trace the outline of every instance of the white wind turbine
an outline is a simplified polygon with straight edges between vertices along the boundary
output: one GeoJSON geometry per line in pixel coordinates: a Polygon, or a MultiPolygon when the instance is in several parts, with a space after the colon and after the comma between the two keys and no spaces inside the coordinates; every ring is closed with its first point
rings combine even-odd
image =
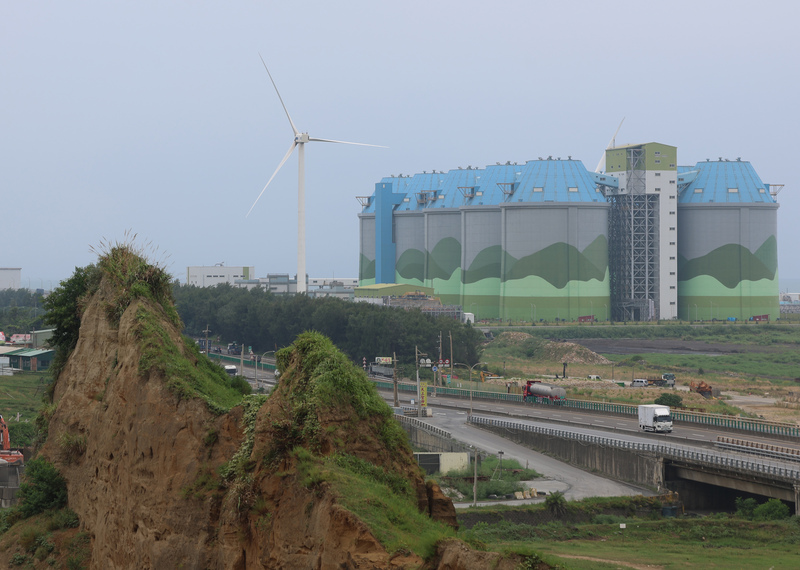
{"type": "Polygon", "coordinates": [[[304,145],[309,142],[324,142],[387,148],[382,146],[369,144],[310,137],[307,132],[301,133],[295,126],[288,112],[276,85],[263,58],[259,55],[274,87],[294,133],[294,138],[287,152],[249,210],[246,217],[250,214],[258,201],[274,178],[288,159],[296,147],[299,147],[298,162],[298,212],[297,281],[297,293],[306,293],[305,227],[305,202],[304,197],[305,189],[304,162],[304,145]]]}
{"type": "MultiPolygon", "coordinates": [[[[616,137],[625,119],[624,116],[613,136],[606,149],[607,150],[615,148],[616,144],[616,137]]],[[[596,168],[595,172],[601,172],[605,171],[605,157],[606,155],[604,151],[600,160],[596,168]]]]}

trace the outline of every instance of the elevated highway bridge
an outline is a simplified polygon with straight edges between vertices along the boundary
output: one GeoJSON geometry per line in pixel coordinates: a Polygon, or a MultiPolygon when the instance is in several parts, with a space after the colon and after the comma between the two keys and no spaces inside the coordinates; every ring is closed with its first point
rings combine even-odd
{"type": "MultiPolygon", "coordinates": [[[[437,388],[435,396],[431,388],[428,395],[428,406],[453,408],[467,412],[469,422],[517,443],[593,472],[600,472],[612,478],[658,490],[678,491],[688,509],[732,510],[737,496],[754,496],[776,498],[793,505],[796,513],[800,504],[800,437],[793,434],[790,425],[733,418],[718,421],[710,417],[703,417],[698,421],[677,420],[672,434],[641,433],[638,428],[638,419],[632,416],[626,406],[604,404],[594,409],[585,405],[563,406],[524,403],[493,394],[485,398],[481,392],[473,392],[471,403],[468,394],[453,393],[437,388]]],[[[398,391],[398,398],[406,405],[416,396],[416,385],[408,384],[398,391]]],[[[376,381],[386,398],[391,400],[394,387],[391,382],[376,381]]]]}

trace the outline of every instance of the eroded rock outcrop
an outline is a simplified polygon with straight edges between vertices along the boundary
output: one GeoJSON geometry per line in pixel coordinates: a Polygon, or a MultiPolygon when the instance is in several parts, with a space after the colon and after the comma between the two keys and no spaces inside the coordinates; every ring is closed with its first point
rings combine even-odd
{"type": "MultiPolygon", "coordinates": [[[[442,532],[457,524],[453,505],[435,485],[427,485],[392,414],[357,370],[320,335],[306,333],[293,346],[279,353],[281,383],[271,396],[250,396],[228,411],[210,396],[212,388],[197,388],[210,374],[208,361],[180,336],[179,322],[159,303],[145,297],[133,298],[110,319],[121,295],[105,278],[84,302],[78,341],[56,383],[47,441],[39,452],[57,466],[68,482],[69,506],[79,515],[82,527],[91,537],[91,569],[149,568],[437,568],[470,568],[469,550],[456,540],[439,546],[427,562],[406,548],[394,547],[390,553],[384,545],[394,531],[387,527],[381,538],[357,513],[360,508],[383,499],[382,494],[348,497],[341,482],[357,476],[387,486],[383,495],[406,497],[417,510],[442,522],[442,532]]],[[[479,558],[497,560],[498,555],[480,552],[479,558]]]]}

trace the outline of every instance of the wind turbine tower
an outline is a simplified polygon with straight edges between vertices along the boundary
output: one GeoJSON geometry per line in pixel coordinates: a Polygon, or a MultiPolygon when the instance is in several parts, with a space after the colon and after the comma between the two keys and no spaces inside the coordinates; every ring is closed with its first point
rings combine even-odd
{"type": "Polygon", "coordinates": [[[307,289],[306,284],[305,207],[305,165],[304,148],[306,143],[313,142],[323,142],[387,148],[379,145],[309,137],[307,132],[300,132],[296,127],[284,103],[276,85],[263,58],[259,55],[277,94],[291,126],[294,136],[289,149],[247,213],[247,218],[271,182],[289,158],[296,147],[299,147],[298,154],[298,234],[297,257],[297,294],[305,293],[307,289]]]}

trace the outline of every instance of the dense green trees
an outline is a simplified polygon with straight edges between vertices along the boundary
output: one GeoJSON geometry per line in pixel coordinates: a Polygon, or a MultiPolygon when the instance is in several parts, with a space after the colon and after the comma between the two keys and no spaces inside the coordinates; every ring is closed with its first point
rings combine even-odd
{"type": "Polygon", "coordinates": [[[483,335],[471,327],[444,317],[433,319],[420,312],[381,307],[365,303],[354,303],[332,298],[313,299],[303,295],[289,297],[273,295],[261,289],[245,290],[223,285],[212,288],[202,288],[174,283],[173,292],[178,312],[185,325],[185,333],[196,338],[204,337],[203,331],[208,325],[211,337],[230,342],[234,341],[253,347],[253,352],[260,353],[290,345],[299,334],[310,329],[319,332],[330,338],[338,348],[354,361],[359,362],[365,356],[369,362],[377,356],[390,356],[396,351],[399,362],[413,366],[415,346],[432,357],[438,355],[438,338],[441,331],[444,357],[450,358],[449,335],[453,337],[453,360],[471,365],[479,360],[478,347],[483,335]]]}
{"type": "Polygon", "coordinates": [[[675,408],[679,408],[683,406],[682,399],[679,395],[675,394],[666,393],[662,393],[659,397],[654,400],[654,404],[663,405],[675,408]]]}
{"type": "Polygon", "coordinates": [[[41,294],[27,289],[7,289],[0,291],[0,330],[7,335],[29,333],[33,330],[43,329],[43,318],[45,311],[41,294]]]}

